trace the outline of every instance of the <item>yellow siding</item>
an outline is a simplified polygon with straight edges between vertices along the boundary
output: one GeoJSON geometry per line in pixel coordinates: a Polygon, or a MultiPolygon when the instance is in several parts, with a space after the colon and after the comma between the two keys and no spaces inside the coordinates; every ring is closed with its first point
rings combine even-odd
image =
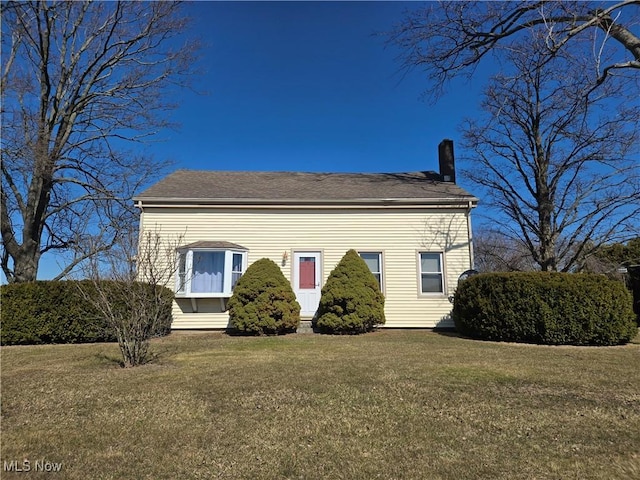
{"type": "MultiPolygon", "coordinates": [[[[471,267],[466,209],[345,209],[183,208],[152,208],[144,208],[144,228],[169,236],[183,235],[183,244],[204,240],[222,240],[239,244],[249,249],[248,260],[250,264],[263,257],[270,258],[281,266],[284,252],[288,254],[288,261],[281,267],[286,277],[291,281],[293,250],[317,250],[323,253],[323,282],[346,251],[351,248],[361,251],[382,251],[386,318],[386,327],[443,327],[452,326],[449,316],[452,308],[447,296],[454,292],[460,274],[471,267]],[[419,293],[418,251],[444,252],[445,284],[446,295],[423,295],[419,293]]],[[[221,310],[219,299],[198,300],[198,313],[192,313],[189,299],[174,303],[174,329],[226,328],[229,316],[221,310]]]]}

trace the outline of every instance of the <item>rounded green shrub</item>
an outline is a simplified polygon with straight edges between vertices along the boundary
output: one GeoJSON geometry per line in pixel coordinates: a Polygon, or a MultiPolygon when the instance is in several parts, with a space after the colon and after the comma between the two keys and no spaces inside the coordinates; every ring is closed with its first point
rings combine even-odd
{"type": "Polygon", "coordinates": [[[615,345],[628,342],[637,333],[630,294],[621,282],[610,280],[603,276],[593,275],[539,272],[489,273],[470,277],[459,285],[454,298],[453,319],[457,330],[464,335],[480,339],[558,345],[615,345]]]}
{"type": "Polygon", "coordinates": [[[385,324],[384,299],[377,280],[364,261],[355,250],[349,250],[330,274],[322,290],[321,297],[315,323],[316,328],[325,333],[346,334],[357,334],[373,330],[378,325],[385,324]]]}
{"type": "MultiPolygon", "coordinates": [[[[0,290],[2,298],[1,321],[2,325],[0,338],[2,345],[12,345],[68,343],[112,342],[116,340],[115,333],[93,305],[84,298],[82,290],[89,296],[96,286],[91,281],[38,281],[26,283],[3,285],[0,290]]],[[[160,323],[152,333],[152,337],[170,333],[171,321],[170,301],[166,310],[162,314],[160,323]]],[[[101,282],[102,287],[110,290],[114,308],[122,308],[124,303],[118,296],[127,294],[113,282],[101,282]]],[[[163,288],[162,295],[173,296],[171,290],[163,288]]],[[[147,285],[140,284],[140,288],[152,288],[147,285]]]]}
{"type": "Polygon", "coordinates": [[[300,324],[300,307],[290,284],[276,263],[269,259],[263,258],[253,263],[240,278],[234,288],[233,294],[228,303],[230,322],[232,330],[241,333],[255,335],[278,334],[294,332],[300,324]]]}

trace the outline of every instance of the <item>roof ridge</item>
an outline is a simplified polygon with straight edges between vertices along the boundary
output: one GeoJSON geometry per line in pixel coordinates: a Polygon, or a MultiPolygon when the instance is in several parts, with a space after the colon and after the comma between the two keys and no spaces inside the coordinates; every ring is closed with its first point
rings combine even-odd
{"type": "Polygon", "coordinates": [[[180,168],[170,174],[182,172],[189,173],[209,173],[213,174],[218,173],[249,174],[289,174],[312,175],[406,175],[429,174],[439,175],[436,171],[428,170],[402,171],[390,172],[321,172],[303,171],[291,170],[219,170],[197,169],[192,169],[180,168]]]}

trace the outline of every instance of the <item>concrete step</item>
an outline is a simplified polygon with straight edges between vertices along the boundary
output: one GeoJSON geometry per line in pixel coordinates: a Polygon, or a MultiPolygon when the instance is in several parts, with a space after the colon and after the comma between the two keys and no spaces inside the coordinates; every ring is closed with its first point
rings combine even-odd
{"type": "Polygon", "coordinates": [[[303,334],[310,334],[314,333],[312,326],[312,321],[310,320],[302,320],[300,323],[299,327],[297,328],[296,333],[303,334]]]}

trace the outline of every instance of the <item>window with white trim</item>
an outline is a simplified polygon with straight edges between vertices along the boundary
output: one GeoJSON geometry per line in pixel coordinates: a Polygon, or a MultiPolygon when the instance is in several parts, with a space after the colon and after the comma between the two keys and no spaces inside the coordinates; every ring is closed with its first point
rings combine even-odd
{"type": "Polygon", "coordinates": [[[444,282],[442,264],[442,253],[420,252],[419,255],[420,281],[420,289],[421,293],[429,294],[438,293],[444,293],[444,282]]]}
{"type": "Polygon", "coordinates": [[[232,255],[231,283],[231,288],[233,289],[241,276],[243,272],[244,256],[242,253],[238,253],[234,252],[232,255]]]}
{"type": "Polygon", "coordinates": [[[191,248],[178,249],[178,269],[176,277],[176,295],[182,297],[230,297],[234,287],[241,275],[246,270],[247,258],[247,252],[233,249],[191,248]]]}
{"type": "Polygon", "coordinates": [[[364,251],[359,252],[360,257],[364,260],[367,265],[372,273],[376,278],[379,284],[380,290],[383,291],[383,278],[382,253],[380,252],[364,251]]]}

